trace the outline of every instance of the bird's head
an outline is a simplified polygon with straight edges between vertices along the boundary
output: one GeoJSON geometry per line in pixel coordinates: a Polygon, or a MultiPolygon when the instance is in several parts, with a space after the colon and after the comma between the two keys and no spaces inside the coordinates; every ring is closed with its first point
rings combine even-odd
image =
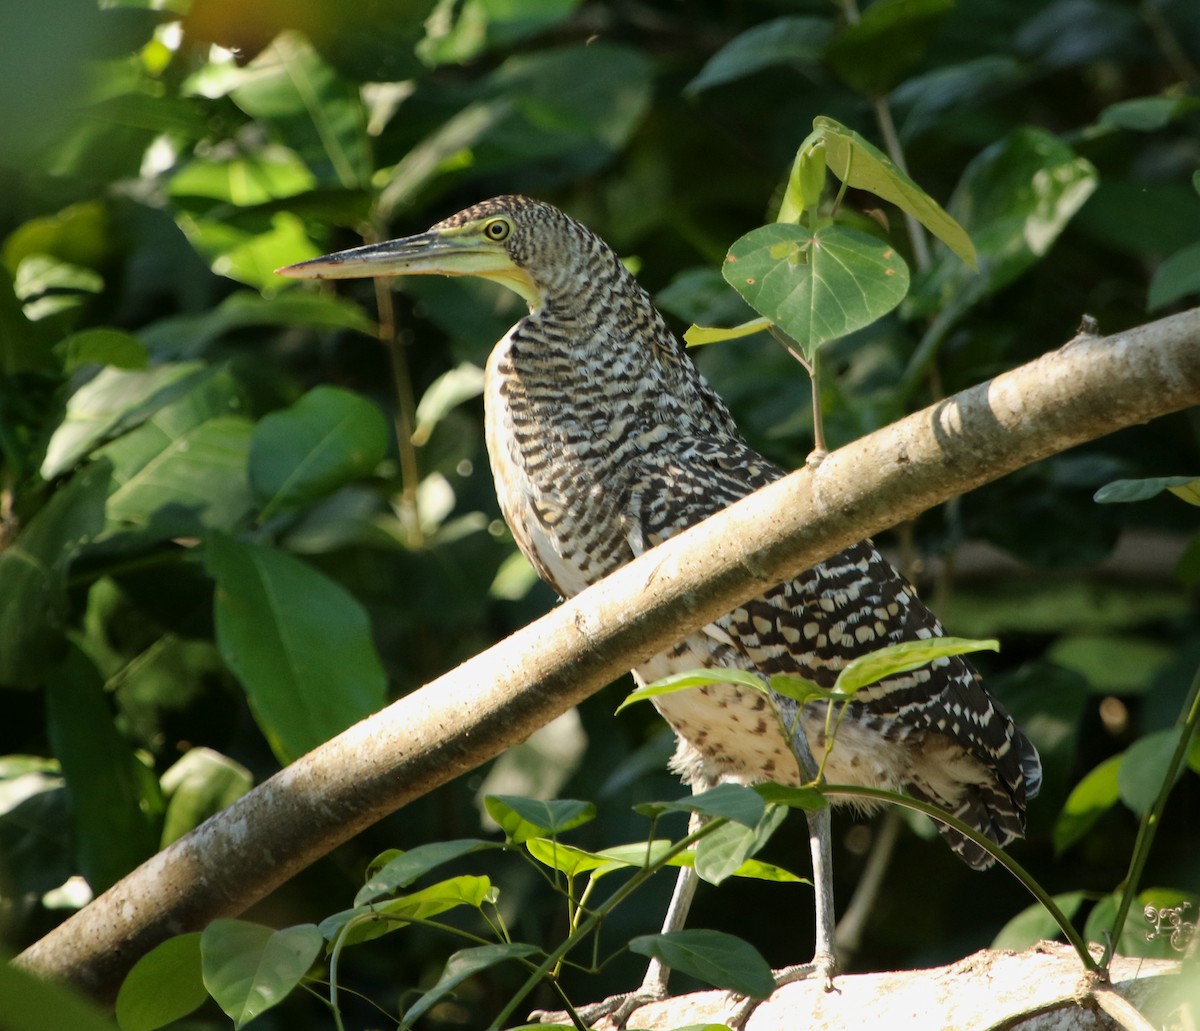
{"type": "Polygon", "coordinates": [[[347,250],[278,269],[278,274],[294,278],[352,278],[430,274],[453,276],[475,276],[496,282],[520,294],[533,308],[559,287],[564,276],[571,275],[571,257],[583,258],[590,249],[579,237],[588,231],[550,205],[512,194],[481,202],[414,236],[347,250]]]}

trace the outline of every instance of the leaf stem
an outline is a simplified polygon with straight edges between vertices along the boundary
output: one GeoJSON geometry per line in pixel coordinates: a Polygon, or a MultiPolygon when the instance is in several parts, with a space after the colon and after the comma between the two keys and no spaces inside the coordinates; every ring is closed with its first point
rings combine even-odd
{"type": "MultiPolygon", "coordinates": [[[[423,546],[424,540],[417,504],[417,489],[421,478],[413,434],[416,421],[416,403],[405,342],[397,331],[394,299],[387,280],[377,276],[373,280],[378,316],[378,338],[388,355],[396,398],[396,408],[394,422],[401,475],[400,517],[409,547],[416,549],[423,546]]],[[[386,234],[373,225],[363,237],[368,244],[380,243],[386,234]]]]}
{"type": "Polygon", "coordinates": [[[1048,892],[1018,863],[1001,847],[972,827],[936,806],[903,794],[873,788],[845,785],[823,785],[818,788],[825,795],[871,798],[920,812],[956,830],[986,851],[1028,889],[1047,911],[1080,957],[1082,963],[1089,972],[1104,973],[1105,967],[1091,956],[1085,941],[1048,892]]]}
{"type": "Polygon", "coordinates": [[[1099,964],[1107,971],[1145,869],[1151,847],[1169,796],[1175,784],[1176,777],[1186,759],[1192,737],[1200,720],[1200,667],[1193,678],[1177,724],[1180,728],[1179,738],[1158,794],[1150,808],[1143,817],[1135,841],[1129,869],[1124,882],[1124,890],[1099,964]]]}
{"type": "MultiPolygon", "coordinates": [[[[489,1026],[489,1031],[503,1026],[524,998],[585,938],[594,931],[613,909],[667,864],[670,859],[686,851],[699,841],[727,823],[727,819],[719,817],[711,820],[676,843],[662,855],[656,865],[639,868],[630,879],[618,888],[598,907],[579,923],[566,939],[548,955],[510,1000],[489,1026]]],[[[556,985],[554,978],[550,977],[551,984],[556,985]]]]}

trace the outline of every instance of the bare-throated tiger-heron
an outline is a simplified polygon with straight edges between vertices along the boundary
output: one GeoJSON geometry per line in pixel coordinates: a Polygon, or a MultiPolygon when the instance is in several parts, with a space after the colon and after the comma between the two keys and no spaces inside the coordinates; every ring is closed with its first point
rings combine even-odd
{"type": "MultiPolygon", "coordinates": [[[[412,237],[348,250],[280,270],[289,277],[336,278],[430,274],[483,277],[518,292],[530,310],[496,345],[486,365],[486,440],[500,506],[519,547],[545,581],[563,597],[572,596],[645,551],[784,474],[742,440],[726,406],[702,377],[648,296],[608,246],[585,226],[549,204],[520,196],[503,196],[477,204],[412,237]]],[[[735,684],[713,684],[661,696],[653,702],[678,736],[672,766],[695,791],[723,781],[805,783],[804,757],[821,761],[828,782],[901,790],[935,804],[1002,845],[1023,834],[1026,802],[1036,794],[1041,775],[1037,752],[964,659],[951,656],[861,689],[848,706],[827,757],[825,704],[803,706],[735,684]]],[[[698,667],[799,675],[827,687],[853,658],[891,643],[943,635],[941,624],[870,541],[864,541],[731,611],[634,670],[642,683],[698,667]]],[[[815,962],[784,972],[788,980],[815,969],[828,976],[834,968],[828,814],[809,814],[818,913],[815,962]]],[[[665,994],[667,970],[653,963],[640,992],[589,1012],[625,1018],[640,1001],[665,994]]],[[[989,855],[949,826],[938,825],[949,846],[974,868],[990,866],[989,855]]],[[[694,886],[694,872],[684,867],[668,917],[668,927],[681,926],[694,886]]]]}

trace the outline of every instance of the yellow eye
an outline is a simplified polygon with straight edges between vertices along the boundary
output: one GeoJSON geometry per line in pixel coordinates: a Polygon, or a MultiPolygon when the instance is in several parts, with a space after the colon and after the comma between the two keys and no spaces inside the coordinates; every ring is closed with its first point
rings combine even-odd
{"type": "Polygon", "coordinates": [[[507,219],[498,217],[488,221],[483,227],[483,233],[486,238],[494,242],[502,242],[510,236],[513,228],[511,223],[507,219]]]}

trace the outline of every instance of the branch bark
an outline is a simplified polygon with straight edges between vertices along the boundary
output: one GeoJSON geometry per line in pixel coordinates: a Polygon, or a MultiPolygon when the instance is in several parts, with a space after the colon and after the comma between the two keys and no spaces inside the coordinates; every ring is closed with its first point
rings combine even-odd
{"type": "MultiPolygon", "coordinates": [[[[1115,1026],[1132,1031],[1144,1031],[1151,1026],[1141,1012],[1170,1013],[1184,1001],[1180,965],[1177,961],[1118,957],[1112,966],[1112,985],[1092,986],[1082,976],[1078,958],[1070,947],[1054,942],[1043,942],[1020,953],[986,949],[941,968],[839,976],[835,991],[826,992],[820,982],[800,982],[782,987],[752,1013],[745,1031],[787,1031],[802,1026],[808,1031],[832,1031],[855,1027],[883,1027],[891,1031],[925,1031],[933,1027],[985,1029],[989,1031],[1074,1031],[1115,1026]],[[1097,1006],[1114,1016],[1114,1023],[1097,1022],[1097,1006]]],[[[727,992],[705,991],[652,1003],[638,1009],[630,1022],[647,1031],[669,1031],[674,1028],[719,1023],[729,1018],[730,1000],[727,992]]]]}
{"type": "Polygon", "coordinates": [[[72,983],[101,999],[112,1000],[123,976],[139,957],[165,938],[241,912],[302,869],[387,814],[502,752],[631,668],[713,618],[850,545],[946,500],[1054,453],[1125,427],[1200,403],[1200,308],[1109,337],[1079,336],[1055,352],[930,407],[831,454],[818,467],[801,469],[645,555],[528,627],[311,752],[151,859],[20,955],[17,962],[42,976],[72,983]]]}

